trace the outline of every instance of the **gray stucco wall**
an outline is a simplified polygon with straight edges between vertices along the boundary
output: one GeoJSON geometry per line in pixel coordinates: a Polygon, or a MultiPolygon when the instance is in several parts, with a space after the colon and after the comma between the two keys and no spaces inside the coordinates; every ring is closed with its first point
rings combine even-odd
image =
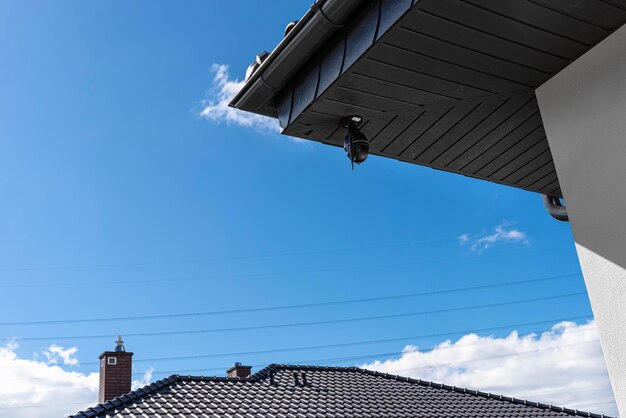
{"type": "Polygon", "coordinates": [[[626,26],[620,29],[562,71],[537,90],[537,96],[547,135],[570,218],[581,265],[595,317],[598,325],[605,358],[621,417],[626,417],[626,26]]]}

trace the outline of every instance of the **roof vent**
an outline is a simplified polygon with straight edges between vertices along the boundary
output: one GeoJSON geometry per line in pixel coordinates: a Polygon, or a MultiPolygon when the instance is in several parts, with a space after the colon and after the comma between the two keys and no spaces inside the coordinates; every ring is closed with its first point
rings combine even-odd
{"type": "Polygon", "coordinates": [[[255,59],[248,67],[246,71],[245,80],[245,81],[249,80],[262,63],[269,55],[270,54],[266,51],[261,51],[255,58],[255,59]]]}
{"type": "Polygon", "coordinates": [[[124,343],[122,340],[121,335],[118,335],[118,339],[116,342],[115,352],[124,352],[126,351],[125,348],[123,344],[124,343]]]}

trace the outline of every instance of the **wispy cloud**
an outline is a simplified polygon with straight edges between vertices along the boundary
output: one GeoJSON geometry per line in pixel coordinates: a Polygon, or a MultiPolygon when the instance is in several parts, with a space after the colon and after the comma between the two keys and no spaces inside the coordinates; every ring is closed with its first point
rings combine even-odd
{"type": "Polygon", "coordinates": [[[242,111],[229,107],[228,104],[234,96],[243,86],[244,82],[230,77],[228,66],[223,64],[213,64],[211,70],[213,74],[213,84],[206,99],[202,102],[203,108],[199,115],[209,120],[247,127],[263,133],[279,133],[278,121],[271,118],[242,111]]]}
{"type": "Polygon", "coordinates": [[[518,229],[513,228],[512,224],[508,222],[502,222],[501,224],[495,227],[489,232],[474,235],[466,233],[459,236],[458,239],[459,243],[464,246],[468,246],[472,252],[480,253],[491,248],[499,242],[518,243],[529,244],[530,242],[526,233],[518,229]]]}
{"type": "Polygon", "coordinates": [[[446,340],[430,351],[422,351],[415,345],[407,345],[398,358],[375,361],[360,367],[391,373],[499,394],[615,416],[617,411],[601,348],[595,322],[585,324],[562,322],[554,325],[550,330],[537,335],[520,336],[516,331],[503,338],[479,336],[475,334],[468,334],[455,341],[446,340]]]}
{"type": "Polygon", "coordinates": [[[61,346],[55,344],[51,344],[47,349],[42,350],[42,354],[47,358],[47,363],[51,365],[54,364],[59,364],[60,361],[64,365],[77,365],[79,360],[73,357],[78,351],[77,347],[72,347],[65,349],[61,346]]]}

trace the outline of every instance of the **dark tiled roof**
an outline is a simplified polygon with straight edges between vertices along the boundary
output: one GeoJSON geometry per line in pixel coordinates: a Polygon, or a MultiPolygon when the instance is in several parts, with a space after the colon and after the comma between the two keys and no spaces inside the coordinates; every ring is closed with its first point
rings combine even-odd
{"type": "Polygon", "coordinates": [[[351,367],[332,367],[285,365],[270,365],[248,378],[207,377],[174,375],[74,415],[69,418],[122,417],[136,418],[143,417],[157,418],[174,417],[184,418],[209,417],[272,417],[299,418],[328,416],[341,417],[416,417],[519,418],[581,416],[601,418],[605,416],[465,389],[351,367]],[[298,385],[293,375],[298,375],[298,385]]]}

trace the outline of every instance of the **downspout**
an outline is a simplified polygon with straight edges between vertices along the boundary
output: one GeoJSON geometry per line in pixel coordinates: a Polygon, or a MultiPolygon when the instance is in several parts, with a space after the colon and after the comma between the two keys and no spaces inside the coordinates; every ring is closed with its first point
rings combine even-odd
{"type": "Polygon", "coordinates": [[[558,197],[542,194],[542,199],[544,206],[549,214],[556,220],[565,222],[569,222],[569,219],[566,207],[562,205],[561,201],[558,197]]]}

